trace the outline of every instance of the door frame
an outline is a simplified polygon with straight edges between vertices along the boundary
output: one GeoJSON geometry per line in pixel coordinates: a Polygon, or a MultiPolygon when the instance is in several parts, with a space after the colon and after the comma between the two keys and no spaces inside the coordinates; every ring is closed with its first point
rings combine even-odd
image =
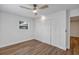
{"type": "Polygon", "coordinates": [[[66,10],[66,31],[65,29],[66,33],[66,49],[70,49],[70,10],[66,10]]]}

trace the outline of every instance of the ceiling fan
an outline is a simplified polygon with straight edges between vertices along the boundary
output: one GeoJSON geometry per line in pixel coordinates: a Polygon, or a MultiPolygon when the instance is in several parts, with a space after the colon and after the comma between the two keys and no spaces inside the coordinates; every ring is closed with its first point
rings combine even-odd
{"type": "Polygon", "coordinates": [[[32,10],[35,15],[38,15],[38,12],[37,11],[41,9],[45,9],[49,7],[48,6],[47,4],[39,6],[38,4],[33,4],[33,8],[22,6],[18,6],[25,9],[32,10]]]}

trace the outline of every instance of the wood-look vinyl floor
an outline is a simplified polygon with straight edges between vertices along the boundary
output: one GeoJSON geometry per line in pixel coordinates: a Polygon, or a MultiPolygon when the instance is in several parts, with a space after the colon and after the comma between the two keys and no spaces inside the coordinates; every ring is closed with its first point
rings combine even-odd
{"type": "Polygon", "coordinates": [[[2,48],[0,48],[0,55],[71,55],[72,53],[72,51],[70,50],[65,51],[54,46],[49,45],[41,42],[33,39],[34,40],[31,40],[17,44],[10,46],[2,48]]]}

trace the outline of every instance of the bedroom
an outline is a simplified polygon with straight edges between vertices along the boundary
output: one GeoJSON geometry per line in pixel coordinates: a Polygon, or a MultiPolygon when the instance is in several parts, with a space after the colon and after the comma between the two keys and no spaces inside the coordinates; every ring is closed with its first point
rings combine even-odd
{"type": "Polygon", "coordinates": [[[1,38],[0,43],[0,54],[6,55],[8,54],[17,55],[21,54],[22,55],[35,54],[40,55],[38,54],[43,55],[41,54],[46,55],[58,55],[62,54],[63,56],[63,54],[67,55],[68,54],[72,54],[71,50],[70,49],[70,17],[77,16],[79,16],[79,4],[1,4],[0,7],[0,40],[1,38]],[[41,49],[43,49],[46,48],[46,50],[45,51],[41,49]],[[44,5],[45,7],[45,8],[43,7],[44,5]],[[39,45],[36,45],[37,44],[39,45]],[[8,52],[9,51],[11,52],[8,52]],[[29,52],[30,51],[32,52],[29,52]],[[45,52],[46,51],[48,52],[45,52]]]}

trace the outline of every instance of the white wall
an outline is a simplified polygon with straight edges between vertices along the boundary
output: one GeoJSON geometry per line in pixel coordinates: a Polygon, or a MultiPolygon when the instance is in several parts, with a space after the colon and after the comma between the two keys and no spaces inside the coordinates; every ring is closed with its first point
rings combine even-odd
{"type": "Polygon", "coordinates": [[[33,31],[33,20],[31,18],[23,17],[11,14],[7,13],[0,12],[0,37],[1,35],[0,40],[0,47],[8,46],[9,45],[20,42],[24,41],[28,41],[27,40],[32,38],[33,36],[32,37],[33,31]],[[29,25],[28,30],[27,30],[23,29],[25,30],[19,29],[19,21],[26,21],[28,24],[29,25]]]}
{"type": "Polygon", "coordinates": [[[77,16],[79,16],[79,9],[73,9],[75,10],[70,10],[70,17],[77,16]]]}
{"type": "Polygon", "coordinates": [[[74,37],[79,37],[79,21],[75,22],[73,20],[70,24],[70,35],[74,37]]]}
{"type": "Polygon", "coordinates": [[[50,44],[50,22],[48,18],[46,16],[46,20],[44,20],[40,19],[40,18],[35,20],[35,37],[36,39],[46,43],[50,44]]]}

